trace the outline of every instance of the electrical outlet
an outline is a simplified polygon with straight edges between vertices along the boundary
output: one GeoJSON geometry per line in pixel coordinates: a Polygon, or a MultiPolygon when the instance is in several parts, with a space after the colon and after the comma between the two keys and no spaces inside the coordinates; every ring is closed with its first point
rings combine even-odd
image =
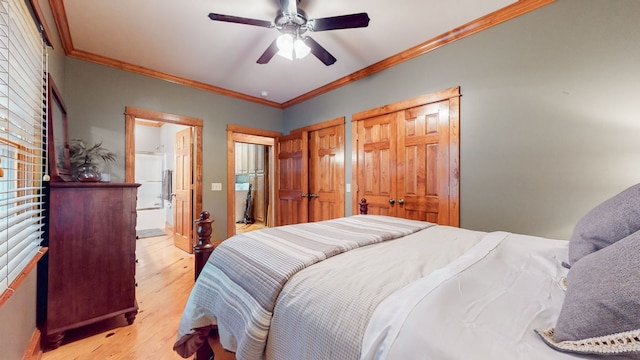
{"type": "Polygon", "coordinates": [[[212,183],[211,186],[211,190],[214,191],[222,191],[222,184],[220,183],[212,183]]]}

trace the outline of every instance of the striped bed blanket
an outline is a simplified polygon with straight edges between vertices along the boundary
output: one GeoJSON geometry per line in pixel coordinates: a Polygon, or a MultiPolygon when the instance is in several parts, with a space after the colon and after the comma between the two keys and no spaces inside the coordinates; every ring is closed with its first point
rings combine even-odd
{"type": "Polygon", "coordinates": [[[187,359],[195,351],[193,343],[202,344],[207,334],[195,330],[219,324],[221,342],[240,359],[262,359],[274,309],[277,298],[288,279],[297,272],[318,262],[356,248],[405,236],[434,225],[430,223],[391,217],[371,215],[355,215],[348,217],[318,222],[292,225],[263,229],[235,236],[225,241],[215,249],[196,282],[184,310],[174,350],[187,359]]]}

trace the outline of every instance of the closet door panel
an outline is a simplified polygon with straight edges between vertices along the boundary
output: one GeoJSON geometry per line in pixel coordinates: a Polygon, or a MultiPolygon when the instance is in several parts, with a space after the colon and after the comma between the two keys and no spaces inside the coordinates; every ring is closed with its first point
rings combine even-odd
{"type": "Polygon", "coordinates": [[[307,196],[308,182],[308,146],[307,133],[303,132],[279,138],[278,141],[278,201],[276,221],[278,225],[285,225],[308,222],[308,200],[307,196]]]}
{"type": "Polygon", "coordinates": [[[309,221],[317,221],[333,219],[344,216],[344,130],[344,124],[315,131],[309,132],[309,147],[310,151],[309,176],[309,221]]]}
{"type": "Polygon", "coordinates": [[[398,171],[401,175],[398,179],[398,216],[411,219],[422,220],[447,225],[449,217],[448,208],[449,184],[448,180],[449,168],[449,152],[448,148],[449,136],[449,105],[447,100],[406,110],[399,113],[398,122],[398,171]]]}
{"type": "Polygon", "coordinates": [[[369,205],[368,214],[374,214],[395,216],[396,176],[396,143],[397,137],[395,121],[396,114],[389,114],[364,120],[358,122],[358,159],[359,163],[357,167],[358,175],[358,198],[366,198],[369,205]]]}

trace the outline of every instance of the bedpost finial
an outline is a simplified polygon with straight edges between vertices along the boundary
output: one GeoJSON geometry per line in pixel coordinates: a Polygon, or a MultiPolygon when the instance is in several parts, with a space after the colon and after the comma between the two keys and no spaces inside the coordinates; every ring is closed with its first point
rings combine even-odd
{"type": "Polygon", "coordinates": [[[203,211],[199,214],[199,219],[202,220],[206,220],[210,218],[210,214],[207,210],[203,211]]]}
{"type": "Polygon", "coordinates": [[[205,244],[210,243],[210,239],[212,231],[212,223],[215,221],[212,219],[210,219],[210,213],[207,211],[202,211],[199,215],[199,219],[194,222],[197,224],[196,233],[197,231],[199,241],[197,245],[201,246],[205,244]]]}
{"type": "Polygon", "coordinates": [[[197,278],[215,247],[211,241],[212,227],[213,219],[210,219],[210,213],[207,211],[202,211],[199,215],[199,219],[194,222],[197,224],[196,230],[198,241],[194,246],[193,249],[195,261],[195,278],[197,278]]]}

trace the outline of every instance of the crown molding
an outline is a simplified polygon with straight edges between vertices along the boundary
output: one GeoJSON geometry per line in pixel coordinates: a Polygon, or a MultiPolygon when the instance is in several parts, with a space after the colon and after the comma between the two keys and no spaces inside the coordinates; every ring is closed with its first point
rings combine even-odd
{"type": "Polygon", "coordinates": [[[381,61],[283,103],[279,103],[252,96],[215,86],[173,75],[80,50],[74,48],[70,33],[64,5],[62,0],[49,0],[59,35],[66,55],[78,59],[96,63],[194,88],[260,104],[280,109],[285,109],[354,82],[412,59],[451,43],[492,27],[552,3],[557,0],[521,0],[431,39],[427,41],[381,61]]]}

